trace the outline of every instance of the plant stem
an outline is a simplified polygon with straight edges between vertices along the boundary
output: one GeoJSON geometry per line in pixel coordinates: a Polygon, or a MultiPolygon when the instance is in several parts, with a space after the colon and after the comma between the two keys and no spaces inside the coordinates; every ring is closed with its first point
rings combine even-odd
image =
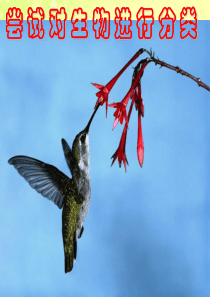
{"type": "MultiPolygon", "coordinates": [[[[196,82],[197,82],[198,86],[200,86],[204,88],[209,91],[210,91],[210,87],[203,83],[200,79],[201,78],[197,78],[189,73],[181,69],[180,67],[176,66],[176,67],[169,64],[163,61],[159,60],[159,58],[156,59],[154,56],[154,52],[153,54],[151,50],[150,51],[150,52],[144,49],[144,52],[148,53],[150,56],[150,61],[147,63],[152,62],[156,63],[155,64],[155,65],[159,64],[161,69],[161,67],[165,67],[169,69],[170,69],[188,77],[196,82]]],[[[135,68],[135,70],[138,65],[138,68],[139,67],[138,63],[135,68]]],[[[139,63],[142,63],[141,60],[139,63]]]]}

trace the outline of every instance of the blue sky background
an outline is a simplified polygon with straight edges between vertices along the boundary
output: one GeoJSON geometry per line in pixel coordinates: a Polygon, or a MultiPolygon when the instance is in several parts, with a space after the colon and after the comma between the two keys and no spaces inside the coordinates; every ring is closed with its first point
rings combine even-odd
{"type": "MultiPolygon", "coordinates": [[[[132,27],[133,35],[132,40],[118,40],[114,38],[115,27],[112,22],[110,40],[96,40],[88,22],[89,37],[84,40],[73,40],[70,36],[71,27],[68,21],[65,40],[51,39],[48,35],[50,26],[47,20],[44,24],[45,36],[43,40],[32,40],[28,36],[25,22],[22,40],[7,40],[4,21],[0,23],[1,44],[0,49],[0,165],[0,184],[1,188],[0,211],[0,296],[110,296],[156,296],[203,297],[209,296],[210,270],[210,138],[210,93],[191,80],[165,68],[160,69],[152,63],[146,68],[142,81],[142,94],[145,105],[145,116],[142,121],[145,152],[143,168],[139,166],[136,153],[137,139],[137,112],[133,110],[129,126],[126,149],[129,165],[126,172],[115,163],[112,167],[110,158],[117,149],[123,128],[120,124],[112,131],[114,109],[109,108],[106,119],[104,106],[98,110],[90,130],[90,163],[92,200],[82,236],[78,241],[78,251],[76,263],[72,272],[65,276],[63,246],[61,230],[61,211],[52,203],[34,191],[7,161],[10,157],[21,154],[33,157],[55,166],[70,176],[62,151],[61,138],[65,138],[71,146],[76,134],[84,128],[92,113],[96,100],[96,90],[90,83],[106,84],[140,48],[153,49],[158,57],[168,63],[180,67],[210,85],[210,21],[198,21],[198,38],[182,40],[179,35],[179,21],[175,26],[175,37],[171,40],[160,40],[158,33],[161,27],[157,21],[153,27],[153,36],[151,40],[139,40],[134,22],[132,27]]],[[[121,101],[130,86],[133,70],[131,66],[120,78],[110,94],[109,103],[121,101]]]]}

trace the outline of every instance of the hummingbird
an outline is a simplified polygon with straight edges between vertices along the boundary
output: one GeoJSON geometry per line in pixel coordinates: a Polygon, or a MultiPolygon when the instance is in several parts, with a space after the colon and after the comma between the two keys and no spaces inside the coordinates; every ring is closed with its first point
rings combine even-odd
{"type": "Polygon", "coordinates": [[[22,155],[15,156],[9,159],[8,163],[14,166],[18,172],[30,185],[34,189],[43,196],[54,202],[62,211],[62,230],[65,264],[65,273],[70,272],[73,268],[77,254],[77,239],[81,237],[84,230],[83,225],[89,209],[91,196],[90,167],[89,131],[92,120],[99,106],[94,111],[87,125],[84,130],[77,134],[73,142],[72,150],[64,139],[61,140],[65,159],[70,170],[72,177],[71,179],[54,166],[43,162],[34,158],[22,155]]]}

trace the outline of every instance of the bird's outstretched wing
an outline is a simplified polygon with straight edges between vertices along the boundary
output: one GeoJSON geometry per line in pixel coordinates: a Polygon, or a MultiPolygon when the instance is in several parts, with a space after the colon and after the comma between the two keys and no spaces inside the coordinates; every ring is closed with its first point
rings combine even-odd
{"type": "Polygon", "coordinates": [[[64,202],[64,198],[61,193],[62,186],[68,182],[71,179],[55,167],[33,158],[25,156],[16,156],[9,159],[8,163],[16,168],[20,175],[24,177],[24,178],[30,185],[34,189],[45,197],[52,201],[61,209],[64,202]]]}

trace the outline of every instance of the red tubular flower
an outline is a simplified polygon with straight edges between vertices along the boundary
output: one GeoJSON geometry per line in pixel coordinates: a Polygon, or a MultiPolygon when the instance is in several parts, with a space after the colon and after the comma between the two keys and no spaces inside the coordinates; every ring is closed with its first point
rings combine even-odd
{"type": "Polygon", "coordinates": [[[109,104],[110,107],[112,107],[116,108],[116,110],[114,114],[114,115],[116,118],[113,125],[113,129],[115,128],[119,120],[122,125],[124,117],[127,125],[128,123],[128,119],[126,111],[126,106],[123,102],[119,102],[117,103],[109,104]]]}
{"type": "Polygon", "coordinates": [[[141,122],[141,112],[139,108],[138,111],[138,130],[137,147],[137,154],[139,163],[142,168],[143,165],[144,151],[144,147],[142,131],[141,122]]]}
{"type": "Polygon", "coordinates": [[[141,94],[141,82],[139,81],[138,85],[135,87],[134,92],[135,100],[135,104],[136,110],[139,109],[140,111],[141,116],[144,117],[144,105],[143,100],[141,94]]]}
{"type": "Polygon", "coordinates": [[[103,105],[106,101],[106,116],[107,118],[108,100],[108,95],[114,85],[118,79],[121,75],[126,69],[137,57],[144,52],[144,49],[140,49],[128,62],[118,73],[106,86],[101,85],[96,83],[91,83],[97,88],[101,90],[95,94],[98,98],[95,107],[96,108],[98,104],[103,105]]]}
{"type": "Polygon", "coordinates": [[[96,108],[99,104],[102,105],[105,103],[106,103],[106,117],[107,117],[108,101],[108,95],[111,89],[110,90],[106,87],[108,86],[104,86],[96,83],[91,83],[97,88],[101,90],[95,94],[98,98],[96,104],[94,108],[96,109],[96,108]]]}
{"type": "Polygon", "coordinates": [[[111,158],[113,158],[113,160],[111,165],[111,167],[117,158],[118,158],[119,165],[121,168],[121,162],[123,161],[125,169],[126,172],[126,161],[128,165],[128,162],[126,157],[125,150],[126,138],[128,125],[126,123],[121,137],[120,143],[118,148],[114,154],[111,158]]]}
{"type": "Polygon", "coordinates": [[[142,97],[141,99],[141,103],[140,110],[142,117],[144,117],[144,103],[142,97]]]}
{"type": "Polygon", "coordinates": [[[141,122],[141,115],[143,118],[144,114],[144,105],[143,100],[141,94],[141,82],[140,80],[137,86],[136,86],[134,94],[135,106],[138,111],[138,128],[137,147],[137,154],[139,163],[142,168],[143,165],[144,151],[144,147],[142,131],[141,122]]]}
{"type": "MultiPolygon", "coordinates": [[[[128,165],[128,163],[125,152],[126,139],[128,126],[128,123],[127,124],[126,122],[121,138],[120,143],[118,148],[114,154],[111,158],[113,158],[113,160],[111,165],[111,167],[117,158],[118,157],[119,166],[121,167],[121,162],[123,161],[125,169],[126,172],[126,161],[128,165]]],[[[128,122],[129,122],[130,117],[134,102],[134,98],[131,103],[131,104],[128,115],[128,122]]]]}
{"type": "Polygon", "coordinates": [[[142,168],[143,164],[144,152],[144,147],[142,131],[141,122],[141,116],[144,116],[144,107],[143,100],[141,94],[141,77],[143,73],[144,68],[145,68],[147,63],[145,61],[142,65],[140,70],[137,76],[133,78],[132,83],[132,85],[129,91],[126,95],[122,102],[118,103],[110,104],[109,106],[117,108],[116,112],[114,114],[115,118],[113,129],[114,129],[117,123],[123,121],[122,109],[123,110],[124,108],[124,117],[126,116],[125,109],[126,106],[125,103],[129,103],[127,102],[131,96],[132,100],[131,105],[129,111],[125,126],[122,134],[119,146],[114,155],[112,156],[113,160],[111,166],[112,166],[115,161],[118,157],[119,166],[121,167],[121,162],[123,161],[126,172],[126,161],[128,165],[128,163],[125,152],[126,138],[127,134],[128,124],[133,106],[133,105],[135,101],[135,106],[138,111],[138,126],[137,149],[137,154],[139,163],[142,168]],[[124,102],[124,106],[122,106],[122,105],[124,102]]]}
{"type": "MultiPolygon", "coordinates": [[[[119,121],[120,121],[121,125],[123,122],[124,117],[126,121],[127,118],[126,109],[126,107],[127,105],[130,97],[132,96],[133,98],[133,95],[136,100],[136,97],[134,89],[138,88],[137,85],[138,84],[143,73],[145,66],[146,68],[147,63],[148,62],[144,61],[138,74],[134,80],[133,81],[131,87],[122,101],[117,103],[109,104],[110,107],[118,108],[114,114],[115,118],[116,117],[114,122],[113,129],[115,128],[119,121]]],[[[127,121],[126,122],[127,124],[127,121]]]]}

